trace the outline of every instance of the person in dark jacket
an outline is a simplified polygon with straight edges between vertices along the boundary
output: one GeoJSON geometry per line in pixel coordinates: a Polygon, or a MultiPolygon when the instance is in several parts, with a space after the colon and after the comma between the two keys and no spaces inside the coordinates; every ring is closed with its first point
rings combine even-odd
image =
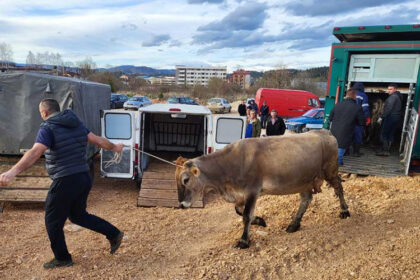
{"type": "MultiPolygon", "coordinates": [[[[357,92],[356,103],[360,105],[362,108],[366,122],[367,127],[370,123],[370,113],[369,106],[368,97],[364,92],[364,87],[363,83],[359,82],[356,82],[352,88],[356,90],[357,92]]],[[[353,139],[353,155],[357,157],[359,157],[363,154],[360,153],[360,147],[363,141],[364,130],[364,126],[356,125],[355,127],[353,139]]]]}
{"type": "Polygon", "coordinates": [[[244,101],[242,101],[240,105],[239,103],[238,110],[238,112],[240,116],[247,116],[247,112],[246,111],[247,109],[244,101]]]}
{"type": "Polygon", "coordinates": [[[250,109],[255,111],[258,116],[258,106],[255,102],[254,100],[251,100],[249,105],[250,109]]]}
{"type": "Polygon", "coordinates": [[[266,134],[267,136],[282,135],[285,133],[286,127],[283,119],[277,115],[277,112],[274,108],[271,112],[271,116],[267,119],[266,134]]]}
{"type": "Polygon", "coordinates": [[[346,150],[351,145],[353,137],[354,129],[356,125],[365,125],[365,120],[362,108],[360,105],[356,104],[356,99],[357,93],[355,89],[351,89],[346,92],[346,96],[343,101],[336,104],[330,112],[331,132],[336,138],[338,143],[338,164],[343,166],[343,156],[346,150]]]}
{"type": "Polygon", "coordinates": [[[269,116],[269,106],[268,106],[266,101],[264,101],[263,104],[260,109],[261,120],[261,124],[262,128],[266,128],[267,120],[267,119],[269,116]]]}
{"type": "Polygon", "coordinates": [[[397,84],[390,84],[388,87],[388,92],[389,96],[386,100],[384,106],[384,110],[381,117],[378,119],[378,123],[382,125],[381,130],[382,150],[376,154],[382,156],[390,156],[390,150],[393,140],[396,128],[401,118],[402,101],[403,99],[401,93],[397,89],[397,84]]]}
{"type": "Polygon", "coordinates": [[[110,243],[112,255],[119,247],[123,237],[123,233],[110,223],[96,216],[89,214],[86,210],[88,194],[92,186],[92,179],[90,175],[86,157],[87,143],[92,143],[104,149],[111,150],[118,153],[122,152],[123,144],[113,144],[106,139],[98,136],[89,131],[71,110],[60,111],[60,107],[57,101],[53,99],[44,99],[39,106],[41,116],[44,121],[39,130],[33,147],[23,156],[21,160],[8,171],[0,175],[0,186],[7,186],[14,177],[31,166],[45,153],[46,169],[53,181],[47,195],[45,209],[45,221],[49,238],[54,255],[54,259],[44,264],[44,269],[73,265],[72,258],[67,249],[64,236],[63,227],[67,219],[76,224],[105,235],[110,243]]]}

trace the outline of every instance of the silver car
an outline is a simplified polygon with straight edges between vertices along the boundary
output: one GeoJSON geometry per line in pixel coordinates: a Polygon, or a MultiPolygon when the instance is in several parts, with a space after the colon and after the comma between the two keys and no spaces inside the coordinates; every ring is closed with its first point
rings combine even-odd
{"type": "Polygon", "coordinates": [[[208,100],[208,107],[212,112],[219,113],[231,112],[231,104],[224,98],[212,98],[208,100]]]}
{"type": "Polygon", "coordinates": [[[142,107],[147,106],[152,104],[152,101],[146,97],[144,96],[135,96],[130,98],[125,102],[123,106],[124,110],[133,109],[137,109],[142,107]]]}

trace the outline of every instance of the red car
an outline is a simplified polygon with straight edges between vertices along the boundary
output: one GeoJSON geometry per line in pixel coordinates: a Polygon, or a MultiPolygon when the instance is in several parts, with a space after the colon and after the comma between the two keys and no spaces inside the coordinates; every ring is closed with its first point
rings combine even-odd
{"type": "Polygon", "coordinates": [[[299,90],[282,89],[260,88],[256,94],[255,101],[260,109],[264,101],[266,101],[270,111],[275,108],[279,116],[286,117],[297,117],[302,115],[309,110],[316,108],[320,108],[320,102],[318,97],[312,93],[307,91],[299,90]]]}

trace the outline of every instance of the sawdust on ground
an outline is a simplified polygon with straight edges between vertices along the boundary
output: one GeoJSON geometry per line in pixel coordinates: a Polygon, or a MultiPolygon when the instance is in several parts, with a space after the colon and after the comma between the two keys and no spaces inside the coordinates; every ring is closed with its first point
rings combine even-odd
{"type": "Polygon", "coordinates": [[[331,189],[323,185],[323,192],[315,196],[302,222],[301,230],[292,234],[285,233],[285,229],[299,203],[299,195],[261,197],[257,204],[256,214],[265,218],[268,226],[263,228],[253,226],[251,230],[252,245],[247,251],[233,248],[242,231],[242,220],[236,215],[232,205],[220,200],[213,201],[203,209],[136,208],[137,191],[134,182],[127,180],[105,179],[97,178],[89,198],[88,210],[92,213],[107,219],[126,233],[121,247],[115,255],[110,255],[108,241],[101,235],[67,223],[65,232],[67,244],[75,262],[75,266],[45,271],[41,265],[52,257],[44,224],[43,206],[7,204],[0,218],[0,279],[233,279],[420,279],[420,177],[377,178],[368,177],[364,178],[348,178],[344,184],[345,196],[351,211],[351,218],[344,220],[338,218],[339,204],[331,189]]]}

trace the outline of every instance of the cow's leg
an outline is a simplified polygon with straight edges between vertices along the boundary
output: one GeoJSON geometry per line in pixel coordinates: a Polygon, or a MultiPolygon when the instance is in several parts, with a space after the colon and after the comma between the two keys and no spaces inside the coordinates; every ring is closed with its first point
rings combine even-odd
{"type": "Polygon", "coordinates": [[[336,195],[339,199],[340,203],[340,212],[339,217],[342,219],[346,219],[344,218],[350,217],[350,213],[347,205],[344,198],[343,189],[341,181],[341,178],[337,175],[332,179],[326,181],[334,188],[334,190],[336,195]]]}
{"type": "Polygon", "coordinates": [[[309,192],[300,193],[301,199],[300,205],[296,214],[293,220],[288,226],[286,230],[289,233],[296,232],[300,227],[300,223],[304,214],[306,211],[308,206],[312,199],[312,194],[309,190],[309,192]]]}
{"type": "Polygon", "coordinates": [[[249,231],[252,219],[255,206],[257,197],[255,194],[250,194],[246,199],[243,213],[243,217],[244,229],[241,239],[240,239],[235,247],[236,248],[244,249],[249,248],[250,241],[249,236],[249,231]]]}
{"type": "MultiPolygon", "coordinates": [[[[265,221],[262,217],[256,216],[254,216],[251,221],[251,225],[255,225],[265,227],[267,226],[265,221]]],[[[235,207],[235,211],[239,216],[243,216],[244,206],[243,204],[236,204],[235,207]]]]}

